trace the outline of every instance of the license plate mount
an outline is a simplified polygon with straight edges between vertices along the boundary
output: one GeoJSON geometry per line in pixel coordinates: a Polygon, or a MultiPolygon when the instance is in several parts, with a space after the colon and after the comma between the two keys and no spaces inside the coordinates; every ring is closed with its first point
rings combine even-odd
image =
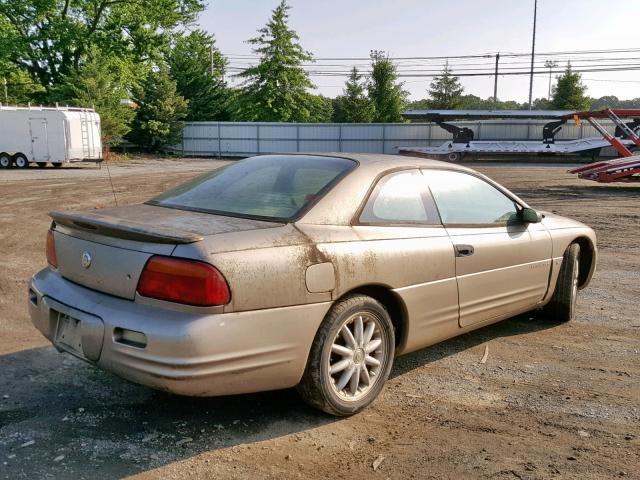
{"type": "Polygon", "coordinates": [[[55,339],[58,346],[63,349],[74,355],[84,358],[82,346],[81,324],[80,320],[72,317],[58,311],[58,319],[55,339]]]}

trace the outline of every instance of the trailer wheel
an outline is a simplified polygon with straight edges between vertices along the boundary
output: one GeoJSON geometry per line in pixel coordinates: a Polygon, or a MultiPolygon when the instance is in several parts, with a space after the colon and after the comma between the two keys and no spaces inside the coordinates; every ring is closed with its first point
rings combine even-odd
{"type": "Polygon", "coordinates": [[[53,167],[57,168],[61,168],[63,164],[60,162],[56,162],[58,163],[52,163],[53,167]]]}
{"type": "Polygon", "coordinates": [[[457,152],[451,152],[447,154],[447,160],[451,162],[456,162],[460,161],[462,157],[461,153],[457,152]]]}
{"type": "Polygon", "coordinates": [[[38,169],[39,168],[45,168],[47,164],[46,162],[37,162],[38,169]]]}
{"type": "Polygon", "coordinates": [[[6,169],[11,168],[12,164],[12,160],[11,156],[5,153],[1,153],[0,156],[0,169],[6,169]]]}
{"type": "Polygon", "coordinates": [[[24,154],[20,153],[18,153],[14,155],[13,160],[16,167],[21,169],[28,168],[29,164],[29,162],[27,158],[24,154]]]}

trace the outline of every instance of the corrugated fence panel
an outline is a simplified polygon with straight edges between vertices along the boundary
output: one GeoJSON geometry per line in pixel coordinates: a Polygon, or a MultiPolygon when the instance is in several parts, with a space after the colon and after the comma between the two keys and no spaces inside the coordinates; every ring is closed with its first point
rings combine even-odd
{"type": "Polygon", "coordinates": [[[299,144],[301,152],[335,152],[344,151],[344,149],[341,150],[341,142],[338,140],[333,140],[329,139],[325,140],[319,139],[317,140],[300,140],[299,144]]]}
{"type": "Polygon", "coordinates": [[[281,140],[289,139],[290,140],[297,140],[297,126],[294,124],[259,124],[259,132],[260,140],[266,139],[281,140]]]}
{"type": "Polygon", "coordinates": [[[429,138],[429,133],[430,125],[420,124],[393,124],[385,126],[385,140],[424,140],[429,138]]]}
{"type": "Polygon", "coordinates": [[[252,140],[250,139],[231,139],[222,139],[221,144],[221,151],[222,155],[232,155],[236,154],[239,155],[259,153],[258,143],[257,139],[252,140]]]}
{"type": "MultiPolygon", "coordinates": [[[[343,152],[396,153],[399,146],[438,146],[452,138],[451,134],[435,124],[426,123],[386,124],[319,124],[255,122],[187,122],[183,131],[183,141],[174,148],[190,155],[205,155],[244,156],[260,153],[285,152],[343,152]]],[[[477,121],[455,122],[458,126],[470,128],[477,140],[541,140],[543,126],[548,122],[539,120],[522,121],[514,120],[477,121]]],[[[569,140],[587,137],[600,137],[599,133],[586,121],[577,127],[570,119],[556,136],[557,140],[569,140]]],[[[600,122],[611,134],[614,130],[612,123],[608,121],[600,122]]]]}
{"type": "Polygon", "coordinates": [[[504,122],[498,122],[488,121],[490,122],[478,123],[476,129],[476,133],[479,129],[479,134],[476,138],[483,140],[495,140],[499,139],[508,140],[524,140],[530,138],[529,133],[530,123],[504,122]]]}
{"type": "Polygon", "coordinates": [[[285,153],[296,152],[298,151],[298,145],[296,140],[271,140],[261,139],[260,144],[260,153],[268,153],[281,152],[285,153]]]}
{"type": "Polygon", "coordinates": [[[383,140],[342,140],[342,147],[341,151],[347,152],[358,153],[383,153],[383,140]]]}
{"type": "Polygon", "coordinates": [[[253,123],[234,123],[220,122],[221,138],[226,139],[257,139],[258,129],[257,125],[253,123]]]}
{"type": "Polygon", "coordinates": [[[314,124],[310,125],[306,124],[299,124],[299,131],[300,139],[307,140],[328,140],[337,141],[340,137],[340,125],[336,124],[314,124]]]}
{"type": "Polygon", "coordinates": [[[363,125],[359,124],[344,124],[342,127],[342,140],[382,140],[384,129],[382,125],[378,124],[363,125]]]}

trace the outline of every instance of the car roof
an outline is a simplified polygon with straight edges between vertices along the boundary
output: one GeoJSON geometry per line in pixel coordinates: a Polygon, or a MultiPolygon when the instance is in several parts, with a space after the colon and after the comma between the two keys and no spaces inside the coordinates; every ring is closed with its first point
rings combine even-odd
{"type": "Polygon", "coordinates": [[[358,162],[360,168],[366,169],[368,174],[376,175],[385,171],[400,168],[443,168],[451,170],[472,171],[469,168],[447,162],[432,159],[408,156],[389,154],[361,153],[335,152],[309,152],[302,154],[282,154],[285,155],[298,155],[328,157],[349,159],[358,162]]]}
{"type": "Polygon", "coordinates": [[[336,184],[313,206],[302,216],[298,223],[315,224],[350,225],[355,213],[370,190],[381,176],[388,172],[396,170],[417,168],[422,169],[433,169],[454,170],[479,174],[471,169],[454,164],[430,159],[397,155],[360,153],[330,152],[315,153],[310,152],[302,154],[283,154],[283,156],[303,155],[307,156],[341,158],[352,160],[358,163],[358,167],[354,169],[336,184]]]}

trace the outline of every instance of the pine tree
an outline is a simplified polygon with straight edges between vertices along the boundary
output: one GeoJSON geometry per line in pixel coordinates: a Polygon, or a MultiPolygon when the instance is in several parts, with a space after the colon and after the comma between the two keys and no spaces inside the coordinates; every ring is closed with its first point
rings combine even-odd
{"type": "Polygon", "coordinates": [[[406,105],[407,92],[403,90],[403,84],[397,81],[398,78],[396,68],[390,58],[383,51],[372,51],[370,56],[371,60],[372,69],[370,82],[368,86],[368,95],[374,107],[374,112],[373,121],[381,123],[388,122],[401,122],[404,120],[401,114],[404,110],[406,105]]]}
{"type": "Polygon", "coordinates": [[[171,77],[175,80],[178,93],[189,101],[189,109],[186,120],[199,121],[228,120],[226,100],[226,88],[224,77],[227,61],[215,45],[215,38],[200,30],[196,30],[187,35],[179,35],[167,56],[171,77]]]}
{"type": "Polygon", "coordinates": [[[572,71],[570,63],[568,61],[566,70],[562,75],[557,77],[557,82],[553,89],[551,105],[556,109],[563,110],[588,110],[590,105],[590,100],[585,94],[587,87],[581,81],[581,74],[572,71]]]}
{"type": "Polygon", "coordinates": [[[448,62],[446,62],[441,74],[433,79],[430,85],[429,94],[431,98],[430,105],[432,109],[453,109],[460,108],[463,93],[464,89],[460,83],[458,77],[452,74],[448,66],[448,62]]]}
{"type": "Polygon", "coordinates": [[[161,66],[157,71],[153,71],[148,74],[142,84],[134,89],[134,100],[137,105],[137,111],[129,137],[134,143],[152,150],[162,150],[179,142],[183,126],[182,121],[188,113],[188,102],[181,96],[177,94],[176,83],[169,75],[166,66],[161,66]]]}
{"type": "Polygon", "coordinates": [[[258,31],[258,36],[249,40],[248,43],[254,46],[253,52],[261,57],[259,64],[246,69],[238,75],[245,80],[235,116],[236,120],[255,121],[304,122],[310,119],[310,103],[307,88],[315,88],[301,64],[312,60],[312,55],[300,46],[298,34],[288,26],[290,6],[283,0],[273,11],[268,24],[258,31]]]}
{"type": "Polygon", "coordinates": [[[61,103],[77,106],[95,108],[101,119],[101,128],[102,142],[107,148],[121,142],[123,138],[130,130],[130,126],[135,114],[135,110],[125,102],[129,97],[129,88],[134,82],[134,78],[137,74],[132,64],[116,56],[111,56],[101,53],[98,49],[92,48],[85,63],[76,72],[63,78],[63,83],[51,92],[53,99],[61,103]]]}
{"type": "Polygon", "coordinates": [[[338,122],[347,123],[369,123],[373,120],[374,114],[374,108],[372,102],[366,94],[366,85],[362,80],[362,76],[354,65],[348,80],[345,83],[343,94],[335,99],[335,105],[334,120],[338,122]]]}

